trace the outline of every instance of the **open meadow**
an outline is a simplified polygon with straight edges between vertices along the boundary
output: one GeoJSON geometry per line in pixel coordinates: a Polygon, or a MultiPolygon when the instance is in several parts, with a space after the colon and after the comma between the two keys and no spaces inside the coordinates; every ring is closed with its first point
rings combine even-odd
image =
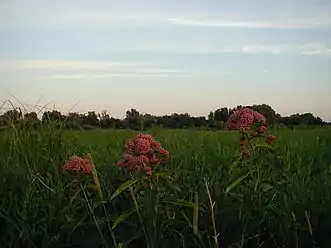
{"type": "MultiPolygon", "coordinates": [[[[130,172],[116,165],[123,157],[125,142],[139,132],[118,130],[66,131],[49,127],[34,129],[16,127],[1,132],[0,147],[0,247],[7,247],[146,247],[331,247],[331,130],[327,128],[300,130],[268,130],[277,137],[271,149],[257,145],[254,156],[237,159],[239,154],[239,132],[157,129],[144,132],[154,136],[170,154],[170,159],[148,178],[144,173],[130,172]],[[75,174],[65,171],[61,168],[72,155],[85,157],[90,153],[99,178],[92,174],[75,174]]],[[[258,139],[257,144],[262,144],[264,140],[258,139]]]]}

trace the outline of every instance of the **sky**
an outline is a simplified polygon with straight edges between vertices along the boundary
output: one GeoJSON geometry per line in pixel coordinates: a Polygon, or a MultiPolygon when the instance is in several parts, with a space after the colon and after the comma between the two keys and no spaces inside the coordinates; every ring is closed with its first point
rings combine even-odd
{"type": "Polygon", "coordinates": [[[286,115],[294,113],[311,112],[327,121],[331,121],[331,0],[325,0],[184,0],[92,0],[51,1],[41,0],[0,0],[0,103],[10,99],[15,105],[22,104],[29,110],[35,110],[43,106],[48,109],[57,109],[65,113],[72,111],[82,112],[107,110],[112,117],[123,117],[127,109],[136,108],[139,112],[159,115],[187,112],[194,116],[206,115],[212,110],[226,106],[230,107],[264,103],[271,105],[279,114],[286,115]]]}

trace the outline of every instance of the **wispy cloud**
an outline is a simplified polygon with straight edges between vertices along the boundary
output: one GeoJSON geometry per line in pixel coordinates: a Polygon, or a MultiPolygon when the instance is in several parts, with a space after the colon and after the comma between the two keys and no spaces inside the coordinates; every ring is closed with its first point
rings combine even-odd
{"type": "Polygon", "coordinates": [[[158,77],[165,77],[184,76],[188,74],[185,71],[174,68],[160,67],[152,63],[139,61],[135,62],[118,62],[96,61],[81,61],[59,60],[2,60],[0,63],[0,71],[7,73],[12,73],[23,74],[33,76],[40,80],[76,80],[84,78],[85,79],[104,79],[114,77],[135,77],[139,76],[158,77]]]}
{"type": "Polygon", "coordinates": [[[162,52],[184,54],[214,54],[229,53],[256,54],[284,55],[285,56],[312,56],[331,57],[331,43],[325,42],[314,42],[303,44],[246,44],[242,45],[220,46],[216,43],[198,43],[186,44],[181,43],[173,44],[165,43],[151,44],[142,44],[141,46],[120,48],[119,50],[124,51],[158,52],[162,52]]]}
{"type": "Polygon", "coordinates": [[[183,19],[169,18],[168,21],[178,25],[194,26],[216,28],[247,28],[252,29],[256,28],[275,29],[293,29],[314,28],[318,29],[319,28],[331,28],[331,17],[327,18],[290,18],[283,20],[262,20],[258,21],[242,20],[210,20],[206,19],[198,20],[183,19]]]}
{"type": "MultiPolygon", "coordinates": [[[[21,1],[14,2],[9,1],[0,3],[0,27],[6,28],[39,27],[48,28],[55,27],[59,28],[78,27],[84,25],[92,27],[105,27],[122,25],[139,26],[177,25],[182,26],[217,28],[259,28],[274,29],[331,28],[330,6],[328,7],[307,11],[311,7],[303,8],[297,7],[301,13],[290,11],[284,15],[285,9],[293,9],[285,3],[278,3],[284,5],[284,9],[279,8],[277,12],[268,17],[262,15],[263,8],[260,13],[248,14],[239,7],[235,11],[230,9],[226,10],[226,5],[216,10],[210,9],[186,6],[180,10],[176,10],[177,3],[170,8],[163,8],[163,4],[159,3],[154,4],[154,7],[149,7],[150,3],[148,1],[144,2],[145,6],[138,8],[137,6],[131,7],[120,2],[107,4],[99,1],[97,5],[91,6],[84,4],[74,4],[62,1],[58,1],[58,3],[33,1],[29,2],[21,1]]],[[[255,3],[257,10],[259,6],[255,3]]]]}
{"type": "Polygon", "coordinates": [[[6,66],[13,69],[100,69],[123,68],[132,68],[153,66],[152,62],[136,61],[128,61],[122,62],[114,61],[116,62],[102,61],[90,61],[68,60],[0,60],[0,66],[6,66]]]}
{"type": "Polygon", "coordinates": [[[299,56],[316,56],[331,57],[331,45],[323,43],[317,42],[309,43],[301,45],[285,44],[263,45],[255,44],[249,45],[239,48],[240,47],[232,48],[228,48],[229,51],[236,52],[240,52],[250,54],[254,54],[267,53],[276,55],[299,56]]]}

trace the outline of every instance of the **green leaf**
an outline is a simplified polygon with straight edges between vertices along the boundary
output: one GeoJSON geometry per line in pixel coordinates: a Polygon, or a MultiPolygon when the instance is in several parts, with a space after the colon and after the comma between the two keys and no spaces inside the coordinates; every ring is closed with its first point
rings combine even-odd
{"type": "Polygon", "coordinates": [[[115,221],[112,227],[112,230],[114,230],[118,225],[132,214],[132,210],[131,212],[125,212],[118,216],[115,221]]]}
{"type": "Polygon", "coordinates": [[[163,200],[164,203],[167,203],[180,206],[194,208],[196,207],[195,203],[180,199],[175,199],[173,200],[163,200]]]}
{"type": "Polygon", "coordinates": [[[264,182],[260,184],[260,188],[261,187],[263,192],[267,191],[271,189],[274,189],[274,187],[268,183],[264,182]]]}
{"type": "Polygon", "coordinates": [[[271,153],[273,153],[272,147],[268,145],[262,144],[256,144],[255,147],[258,148],[266,150],[270,152],[271,153]]]}
{"type": "Polygon", "coordinates": [[[176,172],[155,172],[157,173],[153,173],[153,175],[158,176],[171,176],[176,172]]]}
{"type": "Polygon", "coordinates": [[[199,233],[198,228],[198,221],[199,211],[198,198],[198,194],[199,193],[195,192],[195,200],[193,218],[193,233],[198,236],[199,233]]]}
{"type": "Polygon", "coordinates": [[[243,175],[237,179],[230,185],[226,188],[226,194],[227,194],[242,181],[247,177],[248,177],[251,172],[246,173],[248,174],[243,175]]]}
{"type": "Polygon", "coordinates": [[[139,181],[138,179],[131,179],[133,180],[129,180],[125,182],[117,188],[115,192],[113,194],[110,199],[110,201],[112,200],[128,188],[133,185],[139,181]]]}

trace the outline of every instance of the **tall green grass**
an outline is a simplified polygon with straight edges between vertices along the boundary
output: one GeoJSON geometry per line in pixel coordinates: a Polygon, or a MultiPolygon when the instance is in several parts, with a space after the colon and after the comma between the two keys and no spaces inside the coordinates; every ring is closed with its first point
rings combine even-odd
{"type": "Polygon", "coordinates": [[[238,150],[238,134],[233,132],[214,132],[190,130],[167,130],[159,129],[150,131],[171,154],[171,160],[163,167],[169,176],[159,177],[153,181],[153,188],[143,182],[139,188],[133,185],[111,200],[114,193],[124,182],[138,177],[115,166],[121,158],[125,140],[132,137],[136,132],[115,130],[75,131],[70,132],[48,127],[33,129],[21,125],[1,132],[0,149],[0,247],[192,247],[331,247],[331,130],[325,129],[287,131],[283,130],[273,132],[277,137],[273,154],[260,153],[256,162],[249,158],[243,161],[234,160],[238,150]],[[91,152],[98,173],[103,193],[102,201],[98,196],[91,176],[75,176],[62,171],[61,167],[71,155],[84,156],[91,152]]]}

